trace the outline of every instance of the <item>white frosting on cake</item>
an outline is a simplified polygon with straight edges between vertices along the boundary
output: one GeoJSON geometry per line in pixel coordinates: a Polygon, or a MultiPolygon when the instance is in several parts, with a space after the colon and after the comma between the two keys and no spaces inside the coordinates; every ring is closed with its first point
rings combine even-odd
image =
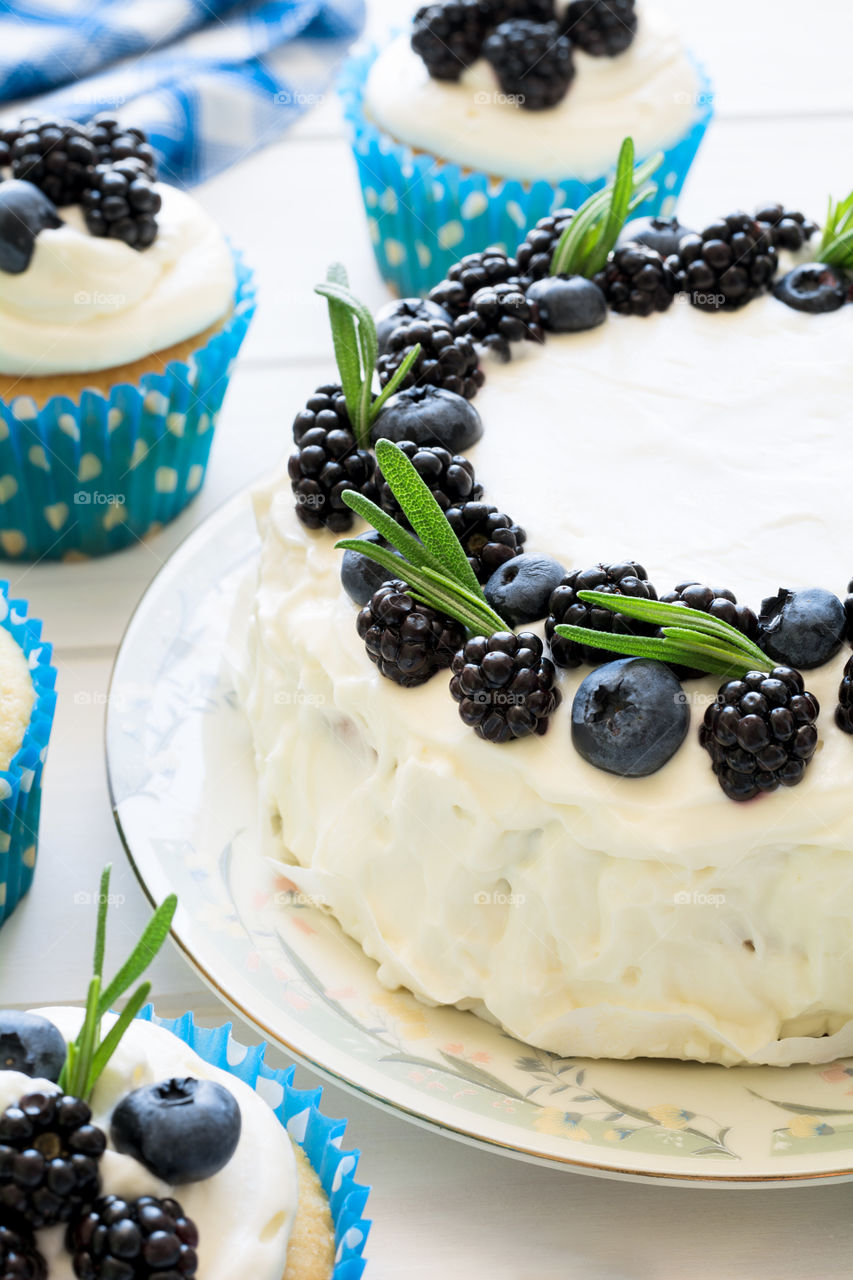
{"type": "MultiPolygon", "coordinates": [[[[134,1159],[108,1148],[100,1163],[103,1193],[133,1198],[145,1195],[177,1198],[187,1216],[194,1221],[200,1233],[198,1280],[232,1280],[239,1275],[251,1276],[253,1280],[282,1280],[289,1238],[297,1206],[297,1171],[289,1137],[260,1096],[242,1081],[207,1064],[177,1037],[151,1023],[133,1022],[95,1088],[91,1103],[94,1122],[109,1136],[110,1117],[119,1100],[133,1089],[175,1077],[193,1077],[217,1082],[229,1089],[239,1103],[242,1121],[241,1136],[234,1156],[221,1171],[205,1181],[171,1187],[156,1178],[134,1159]]],[[[39,1231],[36,1242],[47,1261],[50,1280],[74,1280],[71,1257],[64,1245],[64,1227],[39,1231]]],[[[57,1092],[56,1085],[9,1071],[0,1071],[0,1111],[33,1091],[57,1092]]],[[[82,1011],[70,1008],[49,1008],[36,1011],[51,1020],[68,1040],[78,1034],[82,1011]]],[[[102,1021],[105,1033],[116,1019],[110,1014],[102,1021]]]]}
{"type": "Polygon", "coordinates": [[[596,58],[574,49],[576,74],[564,99],[553,108],[539,112],[523,109],[503,95],[492,67],[483,59],[476,61],[455,83],[431,79],[422,60],[411,50],[409,33],[399,36],[381,53],[370,72],[364,100],[368,116],[396,140],[455,163],[505,178],[558,181],[569,176],[593,180],[609,169],[626,133],[631,132],[639,156],[675,142],[697,115],[699,80],[694,66],[668,22],[653,11],[640,12],[637,36],[626,52],[613,58],[596,58]]]}
{"type": "MultiPolygon", "coordinates": [[[[244,697],[255,735],[263,805],[277,817],[271,845],[302,889],[326,901],[345,929],[379,962],[382,982],[407,987],[427,1001],[473,1007],[524,1040],[567,1055],[692,1057],[722,1061],[832,1058],[838,1043],[824,1038],[853,1018],[853,974],[849,954],[853,898],[853,741],[832,722],[838,686],[849,650],[806,680],[823,705],[818,752],[801,786],[739,805],[724,797],[698,739],[698,725],[719,680],[688,682],[693,721],[688,741],[667,766],[648,779],[622,780],[587,765],[570,744],[569,717],[573,694],[588,668],[559,674],[564,700],[546,735],[499,747],[479,740],[459,719],[444,673],[408,692],[378,675],[355,631],[356,608],[342,590],[333,536],[304,532],[295,518],[289,485],[283,473],[257,499],[263,547],[244,697]]],[[[470,454],[489,499],[528,529],[527,550],[553,554],[569,568],[639,557],[661,593],[690,578],[729,588],[754,607],[780,587],[824,586],[843,596],[853,568],[846,466],[850,388],[851,314],[803,315],[767,296],[732,314],[705,314],[678,299],[668,313],[644,319],[611,316],[601,329],[517,348],[509,366],[490,365],[476,403],[486,431],[470,454]]]]}
{"type": "Polygon", "coordinates": [[[118,240],[89,234],[79,205],[59,210],[64,226],[39,232],[30,266],[21,274],[0,273],[0,374],[28,376],[91,372],[130,363],[195,336],[226,315],[233,300],[235,280],[232,256],[222,233],[204,209],[189,195],[175,187],[157,184],[162,201],[157,239],[141,252],[118,240]]]}
{"type": "Polygon", "coordinates": [[[10,632],[4,628],[0,628],[0,769],[6,770],[22,744],[28,727],[35,699],[35,695],[26,657],[10,632]]]}

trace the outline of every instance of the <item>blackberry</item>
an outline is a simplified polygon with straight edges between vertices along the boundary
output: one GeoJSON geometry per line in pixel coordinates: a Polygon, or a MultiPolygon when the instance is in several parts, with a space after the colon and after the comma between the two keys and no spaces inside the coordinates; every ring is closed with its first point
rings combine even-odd
{"type": "Polygon", "coordinates": [[[637,23],[634,0],[575,0],[569,5],[562,23],[562,30],[578,47],[591,56],[602,57],[613,57],[625,51],[632,43],[636,35],[637,23]]]}
{"type": "Polygon", "coordinates": [[[657,311],[662,312],[669,308],[677,291],[675,274],[657,251],[642,244],[630,242],[617,248],[609,257],[605,267],[593,277],[593,281],[603,291],[611,309],[622,315],[648,316],[657,311]]]}
{"type": "Polygon", "coordinates": [[[466,255],[449,269],[447,278],[432,289],[429,296],[431,302],[442,308],[454,319],[468,311],[471,298],[481,289],[487,286],[494,286],[516,278],[519,272],[519,263],[498,246],[491,246],[481,252],[466,255]]]}
{"type": "MultiPolygon", "coordinates": [[[[426,446],[403,440],[397,446],[409,459],[444,511],[450,507],[466,501],[477,500],[482,496],[483,488],[476,480],[473,464],[462,455],[452,453],[440,446],[426,446]]],[[[377,471],[380,504],[383,510],[407,528],[408,522],[389,486],[381,477],[381,471],[377,471]]]]}
{"type": "Polygon", "coordinates": [[[157,156],[148,142],[146,134],[140,129],[123,125],[115,118],[106,113],[101,113],[93,118],[88,127],[88,137],[96,150],[98,163],[111,164],[128,159],[136,160],[153,181],[157,176],[157,156]]]}
{"type": "Polygon", "coordinates": [[[91,1123],[91,1110],[83,1100],[65,1095],[33,1092],[7,1108],[0,1116],[0,1215],[7,1213],[27,1222],[33,1230],[69,1221],[82,1205],[90,1203],[99,1192],[99,1162],[106,1146],[105,1134],[91,1123]]]}
{"type": "Polygon", "coordinates": [[[405,322],[392,332],[388,339],[386,351],[376,362],[381,384],[385,386],[416,344],[422,347],[419,357],[400,385],[400,389],[426,385],[439,387],[469,399],[474,398],[485,379],[479,367],[477,352],[471,339],[465,336],[455,336],[451,323],[439,320],[405,322]]]}
{"type": "Polygon", "coordinates": [[[541,23],[517,18],[500,24],[483,44],[483,55],[495,71],[503,92],[516,98],[519,105],[528,110],[541,110],[553,107],[564,98],[575,75],[571,44],[555,22],[541,23]]]}
{"type": "Polygon", "coordinates": [[[0,168],[7,168],[11,166],[12,150],[15,143],[21,135],[22,131],[21,127],[4,128],[0,126],[0,168]]]}
{"type": "Polygon", "coordinates": [[[499,566],[522,553],[527,532],[495,507],[479,501],[470,501],[450,508],[446,512],[446,518],[463,547],[479,583],[486,583],[499,566]]]}
{"type": "Polygon", "coordinates": [[[64,120],[51,118],[28,118],[22,121],[9,148],[12,177],[33,183],[58,207],[77,203],[88,183],[92,168],[97,160],[97,152],[83,127],[64,120]]]}
{"type": "Polygon", "coordinates": [[[528,285],[534,281],[544,278],[549,274],[554,251],[563,234],[575,215],[575,210],[563,208],[539,220],[518,248],[516,254],[518,270],[523,282],[528,285]]]}
{"type": "Polygon", "coordinates": [[[503,743],[533,735],[544,735],[547,731],[550,717],[560,704],[562,695],[555,686],[556,671],[552,662],[543,656],[542,640],[533,632],[514,633],[507,631],[469,639],[453,658],[450,692],[459,706],[459,714],[464,723],[473,728],[479,737],[494,743],[503,743]]]}
{"type": "Polygon", "coordinates": [[[478,58],[492,18],[487,0],[450,0],[450,3],[433,3],[421,7],[415,12],[411,47],[424,62],[431,77],[439,80],[458,81],[463,71],[478,58]]]}
{"type": "Polygon", "coordinates": [[[556,625],[570,625],[588,628],[605,633],[640,636],[655,635],[655,627],[595,605],[588,604],[578,599],[578,592],[591,590],[642,599],[657,600],[657,592],[647,577],[645,567],[631,560],[610,565],[601,564],[589,569],[570,572],[552,594],[546,624],[546,634],[554,661],[559,667],[571,668],[586,663],[597,665],[616,660],[624,655],[563,639],[555,634],[556,625]]]}
{"type": "Polygon", "coordinates": [[[847,638],[853,640],[853,580],[851,580],[848,586],[848,593],[844,602],[845,611],[847,619],[847,638]]]}
{"type": "Polygon", "coordinates": [[[548,23],[556,20],[556,9],[555,0],[490,0],[490,6],[492,13],[492,25],[497,26],[504,22],[519,18],[524,18],[537,23],[548,23]]]}
{"type": "Polygon", "coordinates": [[[491,351],[506,363],[511,357],[510,343],[525,340],[544,342],[544,335],[536,302],[528,299],[518,283],[508,282],[479,289],[471,299],[470,310],[455,321],[454,332],[458,335],[468,335],[484,348],[491,351]]]}
{"type": "Polygon", "coordinates": [[[378,495],[374,484],[375,462],[373,454],[358,447],[350,422],[341,387],[336,385],[325,385],[318,388],[294,420],[293,435],[298,450],[288,460],[288,472],[296,502],[296,515],[308,529],[326,528],[335,533],[344,532],[352,526],[354,516],[340,496],[347,489],[355,489],[374,501],[378,495]]]}
{"type": "MultiPolygon", "coordinates": [[[[682,604],[691,609],[698,610],[733,626],[750,640],[757,641],[759,627],[757,615],[747,606],[738,605],[736,597],[729,589],[709,587],[689,580],[677,585],[674,590],[660,597],[662,603],[682,604]]],[[[682,679],[697,678],[707,673],[673,664],[672,670],[682,679]]]]}
{"type": "Polygon", "coordinates": [[[820,710],[818,700],[805,690],[802,676],[790,667],[780,666],[769,672],[751,672],[741,679],[727,681],[721,688],[714,703],[708,707],[700,733],[700,743],[710,754],[714,771],[726,796],[737,801],[744,801],[782,786],[793,786],[801,782],[817,747],[818,735],[815,725],[820,710]]]}
{"type": "Polygon", "coordinates": [[[22,1228],[13,1227],[0,1221],[0,1280],[47,1280],[47,1264],[37,1249],[33,1237],[22,1228]]]}
{"type": "Polygon", "coordinates": [[[358,615],[357,622],[358,635],[364,640],[368,656],[378,667],[382,675],[405,687],[414,687],[426,682],[438,671],[449,667],[456,652],[465,643],[465,631],[458,623],[426,605],[415,602],[403,581],[393,580],[379,588],[358,615]]]}
{"type": "Polygon", "coordinates": [[[835,715],[837,725],[847,734],[853,734],[853,657],[851,657],[845,666],[842,680],[839,690],[839,699],[835,715]]]}
{"type": "Polygon", "coordinates": [[[756,211],[755,218],[774,247],[795,252],[802,248],[811,238],[817,230],[817,224],[798,211],[788,210],[780,203],[763,206],[756,211]]]}
{"type": "Polygon", "coordinates": [[[88,184],[82,194],[81,201],[87,228],[92,235],[119,239],[131,247],[141,250],[150,246],[156,238],[158,228],[156,218],[161,206],[161,198],[142,162],[132,158],[95,166],[89,177],[88,184]]]}
{"type": "Polygon", "coordinates": [[[667,259],[668,266],[675,272],[679,289],[687,292],[693,305],[705,310],[731,310],[741,307],[769,288],[778,265],[778,257],[767,233],[751,215],[743,212],[735,212],[709,225],[701,233],[682,237],[677,254],[667,259]]]}
{"type": "Polygon", "coordinates": [[[97,1200],[68,1230],[67,1247],[72,1256],[74,1274],[82,1280],[190,1280],[198,1273],[197,1247],[199,1242],[198,1230],[177,1201],[144,1196],[136,1200],[125,1200],[114,1194],[97,1200]]]}

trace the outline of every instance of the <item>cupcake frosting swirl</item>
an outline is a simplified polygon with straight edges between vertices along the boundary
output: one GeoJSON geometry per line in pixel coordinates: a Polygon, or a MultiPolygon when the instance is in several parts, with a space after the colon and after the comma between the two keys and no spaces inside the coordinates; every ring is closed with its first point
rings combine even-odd
{"type": "Polygon", "coordinates": [[[233,260],[223,234],[198,202],[177,188],[158,184],[162,202],[157,240],[141,252],[116,239],[94,237],[87,231],[78,205],[60,210],[64,225],[39,233],[29,268],[21,274],[0,273],[0,374],[28,377],[91,372],[131,363],[198,335],[226,315],[235,291],[233,260]]]}

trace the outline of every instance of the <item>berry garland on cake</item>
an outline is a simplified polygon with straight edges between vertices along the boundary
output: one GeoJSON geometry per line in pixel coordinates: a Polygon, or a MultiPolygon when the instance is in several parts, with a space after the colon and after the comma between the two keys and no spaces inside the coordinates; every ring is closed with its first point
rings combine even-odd
{"type": "Polygon", "coordinates": [[[498,86],[510,104],[533,111],[555,107],[566,96],[576,75],[574,53],[576,48],[591,56],[613,58],[625,52],[633,42],[638,26],[634,0],[547,0],[446,0],[421,6],[414,15],[411,44],[433,79],[457,83],[466,69],[482,57],[491,68],[498,86]]]}
{"type": "MultiPolygon", "coordinates": [[[[462,721],[489,743],[545,734],[561,700],[556,668],[593,667],[575,694],[571,714],[572,742],[585,761],[622,777],[644,776],[665,766],[687,737],[691,713],[680,682],[712,674],[724,680],[698,734],[725,795],[738,802],[801,782],[817,750],[819,706],[800,673],[824,665],[853,637],[853,581],[845,602],[826,589],[780,590],[755,613],[727,588],[686,580],[660,596],[637,560],[569,570],[549,556],[525,551],[526,532],[495,504],[465,454],[484,431],[473,400],[486,375],[461,342],[506,360],[515,341],[544,341],[547,332],[578,332],[604,323],[608,314],[643,317],[667,310],[679,293],[702,312],[732,311],[771,291],[781,304],[818,314],[848,302],[853,264],[853,196],[831,204],[815,262],[800,262],[778,280],[779,252],[804,253],[818,230],[803,214],[779,204],[727,215],[696,233],[673,218],[653,218],[622,231],[632,212],[647,198],[659,156],[635,167],[632,141],[625,139],[612,182],[577,210],[558,210],[531,230],[513,257],[496,245],[462,259],[426,299],[403,299],[383,307],[376,321],[351,292],[339,265],[317,291],[327,298],[341,384],[320,388],[293,422],[297,451],[288,464],[300,518],[307,527],[344,531],[358,515],[372,528],[342,542],[342,586],[360,608],[357,630],[380,674],[405,687],[421,684],[446,669],[462,721]],[[516,628],[543,621],[545,638],[516,628]],[[446,377],[441,372],[441,350],[451,355],[446,377]]],[[[834,719],[840,729],[853,735],[853,657],[845,668],[834,719]]]]}
{"type": "Polygon", "coordinates": [[[60,209],[76,204],[82,208],[86,228],[92,236],[115,238],[140,251],[152,245],[158,233],[157,217],[162,199],[156,187],[157,159],[142,130],[121,124],[116,118],[102,113],[85,125],[53,117],[24,117],[16,127],[0,130],[0,271],[15,275],[28,269],[39,231],[62,226],[60,209]]]}
{"type": "MultiPolygon", "coordinates": [[[[150,983],[141,982],[106,1035],[101,1036],[101,1021],[115,1002],[136,983],[166,940],[177,903],[172,895],[158,908],[124,966],[110,983],[103,983],[103,973],[110,872],[106,867],[100,885],[94,970],[79,1036],[69,1044],[51,1020],[36,1014],[0,1010],[0,1068],[30,1077],[34,1087],[0,1113],[0,1275],[16,1280],[48,1280],[47,1264],[37,1248],[35,1232],[62,1225],[74,1274],[82,1280],[191,1280],[198,1272],[198,1230],[175,1199],[143,1195],[136,1199],[102,1193],[102,1159],[107,1148],[107,1134],[93,1122],[89,1099],[130,1024],[150,997],[150,983]],[[55,1092],[43,1088],[45,1080],[56,1086],[55,1092]]],[[[241,1131],[240,1107],[232,1092],[217,1083],[184,1077],[143,1085],[119,1098],[110,1118],[110,1137],[114,1150],[144,1166],[156,1179],[174,1186],[203,1181],[224,1169],[236,1151],[241,1131]]]]}

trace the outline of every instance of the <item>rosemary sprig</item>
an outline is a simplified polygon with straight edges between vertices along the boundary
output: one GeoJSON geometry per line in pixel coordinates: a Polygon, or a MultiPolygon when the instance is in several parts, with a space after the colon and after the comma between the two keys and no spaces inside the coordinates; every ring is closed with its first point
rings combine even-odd
{"type": "Polygon", "coordinates": [[[715,675],[744,675],[753,670],[770,671],[773,664],[763,651],[734,627],[707,614],[682,606],[594,591],[580,591],[577,596],[581,600],[637,620],[662,626],[662,636],[648,637],[604,633],[588,628],[560,625],[554,629],[561,638],[629,656],[642,657],[694,668],[715,675]]]}
{"type": "Polygon", "coordinates": [[[326,282],[315,287],[315,292],[327,299],[335,356],[348,413],[359,448],[369,449],[371,427],[390,396],[395,393],[418,358],[421,350],[419,344],[410,352],[379,395],[374,397],[373,385],[378,355],[378,339],[374,320],[369,308],[359,300],[350,288],[346,271],[341,263],[333,263],[328,269],[326,282]]]}
{"type": "Polygon", "coordinates": [[[386,439],[376,443],[376,457],[383,474],[398,503],[417,534],[416,538],[364,496],[353,490],[343,492],[343,501],[401,553],[395,556],[388,548],[353,538],[339,541],[336,548],[356,551],[388,570],[412,588],[416,599],[455,619],[472,635],[488,635],[508,629],[506,623],[488,604],[460,543],[435,498],[410,461],[399,447],[386,439]]]}
{"type": "Polygon", "coordinates": [[[853,191],[843,201],[834,201],[830,196],[826,221],[816,260],[846,270],[853,270],[853,191]]]}
{"type": "Polygon", "coordinates": [[[613,180],[602,190],[594,194],[578,209],[555,248],[551,268],[551,275],[576,274],[591,277],[604,266],[630,214],[657,190],[656,185],[647,181],[663,162],[663,153],[659,152],[635,168],[633,139],[627,136],[622,144],[613,180]]]}
{"type": "Polygon", "coordinates": [[[130,1023],[145,1003],[150,992],[150,983],[144,982],[137,988],[107,1036],[101,1039],[101,1021],[116,1000],[136,982],[157,954],[168,935],[177,905],[174,894],[165,899],[148,924],[140,940],[114,979],[103,989],[103,971],[111,866],[107,865],[102,874],[99,890],[93,977],[90,982],[82,1027],[76,1040],[68,1045],[67,1057],[59,1082],[60,1088],[73,1096],[88,1098],[130,1023]]]}

